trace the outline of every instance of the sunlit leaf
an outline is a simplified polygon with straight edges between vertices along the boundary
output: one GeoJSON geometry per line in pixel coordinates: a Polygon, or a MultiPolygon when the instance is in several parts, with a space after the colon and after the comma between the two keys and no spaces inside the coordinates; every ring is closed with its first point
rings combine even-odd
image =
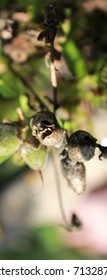
{"type": "Polygon", "coordinates": [[[66,60],[68,64],[69,68],[77,78],[81,78],[85,76],[87,73],[87,71],[85,63],[82,57],[80,52],[75,43],[72,39],[69,38],[65,43],[63,49],[63,54],[66,59],[66,60]]]}

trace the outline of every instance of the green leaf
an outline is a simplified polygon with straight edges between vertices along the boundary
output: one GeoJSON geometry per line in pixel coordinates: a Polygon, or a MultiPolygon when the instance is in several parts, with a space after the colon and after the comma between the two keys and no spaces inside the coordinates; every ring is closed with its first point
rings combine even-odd
{"type": "Polygon", "coordinates": [[[0,164],[1,164],[9,158],[9,154],[8,156],[0,156],[0,164]]]}
{"type": "Polygon", "coordinates": [[[24,93],[25,92],[25,88],[20,79],[10,71],[7,72],[1,75],[0,84],[0,95],[6,98],[10,98],[17,97],[20,93],[24,93]]]}
{"type": "Polygon", "coordinates": [[[78,79],[79,77],[79,79],[83,77],[87,74],[86,66],[84,61],[78,48],[73,40],[69,38],[64,44],[63,49],[63,54],[68,64],[69,68],[78,79]]]}

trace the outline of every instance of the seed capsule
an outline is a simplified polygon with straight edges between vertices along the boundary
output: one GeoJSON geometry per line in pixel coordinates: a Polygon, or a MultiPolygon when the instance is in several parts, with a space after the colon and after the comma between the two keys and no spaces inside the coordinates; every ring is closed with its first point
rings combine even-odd
{"type": "Polygon", "coordinates": [[[61,165],[63,173],[67,181],[69,186],[78,194],[81,194],[84,190],[85,192],[86,184],[86,173],[84,164],[80,162],[75,163],[77,164],[72,163],[72,161],[70,157],[68,156],[68,152],[65,150],[63,150],[62,154],[61,154],[63,158],[61,160],[61,165]]]}
{"type": "Polygon", "coordinates": [[[93,157],[95,153],[96,143],[97,140],[90,134],[87,132],[82,130],[78,130],[72,134],[68,140],[68,152],[69,156],[71,159],[73,164],[76,164],[78,162],[84,162],[89,160],[93,157]]]}
{"type": "Polygon", "coordinates": [[[7,157],[15,152],[19,147],[21,143],[21,139],[19,139],[18,134],[18,130],[16,126],[11,124],[0,124],[0,156],[3,156],[5,158],[6,155],[7,157]]]}
{"type": "Polygon", "coordinates": [[[53,146],[57,148],[61,147],[62,144],[64,140],[65,135],[65,131],[62,130],[59,126],[54,114],[50,112],[46,111],[41,111],[37,113],[32,117],[30,124],[31,130],[32,128],[32,135],[36,137],[38,139],[41,144],[48,146],[53,146]]]}
{"type": "Polygon", "coordinates": [[[101,161],[103,157],[104,158],[107,159],[107,146],[104,146],[98,145],[99,149],[100,149],[101,153],[99,156],[99,158],[101,161]]]}
{"type": "Polygon", "coordinates": [[[38,147],[39,148],[37,148],[33,146],[29,143],[26,142],[22,147],[21,154],[24,161],[31,169],[36,170],[41,170],[41,168],[45,165],[47,158],[47,149],[46,147],[41,145],[40,143],[38,147]]]}

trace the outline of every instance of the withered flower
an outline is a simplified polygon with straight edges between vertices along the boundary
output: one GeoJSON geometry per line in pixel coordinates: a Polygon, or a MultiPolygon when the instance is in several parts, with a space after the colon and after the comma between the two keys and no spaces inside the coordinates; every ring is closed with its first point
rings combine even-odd
{"type": "Polygon", "coordinates": [[[81,194],[84,190],[85,192],[86,184],[86,172],[84,164],[82,162],[78,162],[74,164],[68,154],[67,150],[65,148],[61,154],[61,166],[63,174],[67,181],[68,182],[68,186],[72,188],[77,194],[81,194]]]}
{"type": "Polygon", "coordinates": [[[63,143],[65,135],[65,131],[62,129],[60,127],[55,117],[54,113],[47,111],[41,111],[37,113],[31,118],[30,125],[30,126],[32,130],[32,135],[36,137],[43,145],[49,146],[53,146],[57,148],[61,147],[61,146],[63,143]]]}
{"type": "Polygon", "coordinates": [[[96,143],[97,139],[94,138],[91,134],[87,132],[82,130],[78,130],[71,135],[68,140],[68,148],[67,146],[69,156],[72,161],[72,163],[76,164],[78,162],[83,162],[88,161],[93,157],[95,153],[96,143]]]}

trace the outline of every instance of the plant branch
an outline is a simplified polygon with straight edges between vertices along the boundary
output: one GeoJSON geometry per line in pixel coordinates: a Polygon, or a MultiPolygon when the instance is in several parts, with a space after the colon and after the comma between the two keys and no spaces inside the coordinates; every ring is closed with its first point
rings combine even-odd
{"type": "Polygon", "coordinates": [[[57,191],[59,203],[60,208],[62,216],[64,223],[65,224],[61,224],[62,227],[69,231],[72,231],[72,226],[68,224],[65,213],[63,206],[63,204],[61,190],[59,176],[57,167],[56,160],[55,151],[53,147],[51,152],[52,156],[52,161],[54,169],[55,177],[56,181],[57,191]]]}
{"type": "Polygon", "coordinates": [[[54,113],[56,111],[57,105],[57,83],[56,72],[54,64],[54,58],[55,60],[54,55],[54,45],[53,40],[50,44],[51,59],[51,63],[50,67],[51,73],[51,81],[53,93],[54,107],[54,113]]]}
{"type": "MultiPolygon", "coordinates": [[[[47,110],[52,111],[52,110],[51,106],[52,107],[46,99],[45,99],[36,92],[25,78],[17,71],[16,71],[12,65],[10,65],[10,69],[14,75],[18,75],[17,76],[21,81],[25,87],[25,89],[26,87],[29,93],[26,94],[26,95],[30,100],[30,95],[35,99],[33,100],[37,100],[41,108],[43,109],[43,108],[47,110]]],[[[31,109],[35,110],[35,106],[32,105],[30,106],[30,101],[29,104],[30,108],[31,106],[31,109]]]]}

